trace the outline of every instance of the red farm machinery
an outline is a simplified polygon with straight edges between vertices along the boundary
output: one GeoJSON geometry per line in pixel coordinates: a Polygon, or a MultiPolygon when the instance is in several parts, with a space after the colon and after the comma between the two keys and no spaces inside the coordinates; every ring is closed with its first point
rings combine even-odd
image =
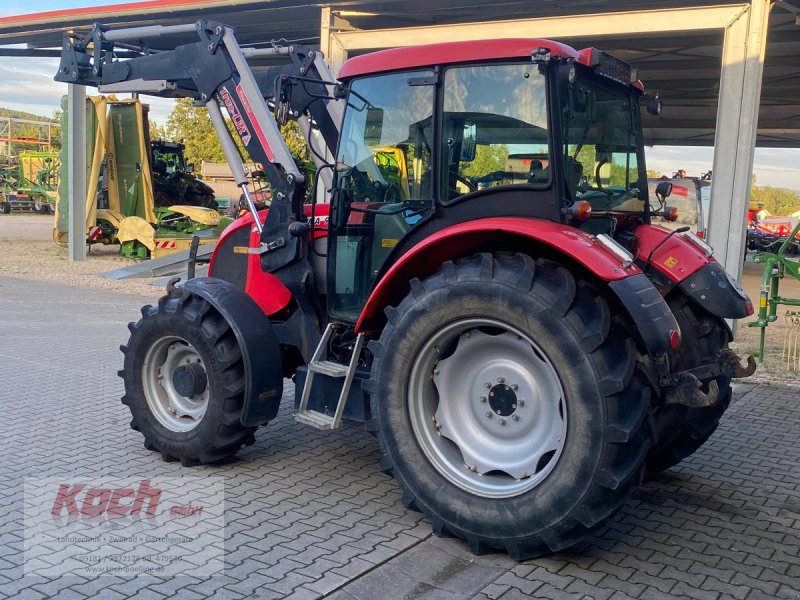
{"type": "Polygon", "coordinates": [[[732,334],[725,320],[752,315],[752,305],[740,286],[712,257],[712,249],[696,236],[651,225],[651,217],[672,216],[669,182],[660,183],[653,199],[648,193],[639,105],[657,113],[661,102],[645,95],[630,66],[596,49],[576,50],[551,40],[521,39],[461,42],[381,51],[348,60],[334,81],[319,51],[295,44],[240,48],[230,27],[207,20],[192,24],[114,30],[98,25],[84,35],[67,35],[56,80],[113,91],[191,98],[206,107],[251,212],[226,229],[211,259],[209,274],[173,284],[155,306],[145,306],[124,350],[125,403],[146,448],[185,465],[214,463],[232,456],[277,415],[285,377],[295,381],[295,419],[316,429],[334,429],[345,419],[362,422],[377,437],[383,456],[379,466],[402,487],[404,503],[429,516],[434,532],[463,537],[475,553],[500,548],[519,560],[567,548],[598,529],[649,471],[656,474],[695,452],[714,431],[731,398],[731,379],[753,373],[752,357],[744,367],[728,346],[732,334]],[[274,193],[267,211],[256,208],[223,110],[253,160],[261,165],[274,193]],[[314,178],[303,176],[280,135],[279,124],[297,120],[318,166],[314,178]]]}

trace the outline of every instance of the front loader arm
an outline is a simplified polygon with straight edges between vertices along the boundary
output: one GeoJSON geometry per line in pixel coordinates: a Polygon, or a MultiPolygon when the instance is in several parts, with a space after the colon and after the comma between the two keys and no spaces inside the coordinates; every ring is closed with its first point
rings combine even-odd
{"type": "MultiPolygon", "coordinates": [[[[300,52],[291,45],[257,49],[240,47],[231,28],[211,21],[200,21],[189,25],[143,27],[112,30],[98,24],[83,38],[65,35],[61,63],[55,80],[73,84],[95,86],[102,92],[142,93],[167,97],[188,97],[206,106],[228,162],[261,231],[262,267],[269,272],[275,272],[305,256],[303,206],[306,189],[305,177],[291,155],[265,99],[278,95],[269,91],[265,93],[247,62],[247,57],[268,60],[280,59],[290,63],[288,72],[297,71],[310,77],[319,76],[316,87],[331,96],[301,107],[286,105],[281,112],[299,120],[308,144],[312,143],[310,120],[320,123],[324,148],[313,153],[319,165],[336,142],[342,102],[332,98],[333,84],[319,52],[300,52]],[[247,187],[247,178],[239,155],[222,115],[223,106],[252,160],[261,164],[274,192],[270,210],[262,227],[247,187]],[[152,49],[147,42],[155,46],[168,45],[167,49],[152,49]]],[[[328,173],[322,182],[327,185],[332,175],[328,173]]],[[[266,72],[274,77],[276,70],[266,72]]]]}

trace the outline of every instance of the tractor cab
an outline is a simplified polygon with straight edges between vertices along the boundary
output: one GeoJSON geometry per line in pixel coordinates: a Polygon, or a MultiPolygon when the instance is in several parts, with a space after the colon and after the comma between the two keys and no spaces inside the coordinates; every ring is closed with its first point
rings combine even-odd
{"type": "Polygon", "coordinates": [[[430,45],[422,55],[417,48],[394,49],[348,60],[340,74],[348,96],[337,155],[329,243],[328,295],[331,314],[337,319],[356,320],[376,280],[410,247],[445,227],[487,217],[527,217],[574,225],[592,234],[611,233],[648,221],[648,201],[639,105],[642,90],[629,66],[595,50],[577,52],[557,42],[538,40],[498,40],[430,45]]]}

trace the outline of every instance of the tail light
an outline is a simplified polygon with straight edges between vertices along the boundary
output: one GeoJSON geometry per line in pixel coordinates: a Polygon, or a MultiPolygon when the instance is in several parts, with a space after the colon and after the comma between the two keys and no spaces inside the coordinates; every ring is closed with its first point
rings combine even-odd
{"type": "Polygon", "coordinates": [[[669,340],[669,347],[674,350],[680,346],[681,340],[681,334],[680,330],[676,330],[672,329],[674,330],[670,330],[668,338],[669,340]]]}

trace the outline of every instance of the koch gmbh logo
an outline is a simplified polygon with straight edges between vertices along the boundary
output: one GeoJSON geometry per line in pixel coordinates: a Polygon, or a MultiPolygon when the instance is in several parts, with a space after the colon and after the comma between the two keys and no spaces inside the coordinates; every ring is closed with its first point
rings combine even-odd
{"type": "Polygon", "coordinates": [[[141,480],[137,488],[129,487],[116,488],[92,487],[84,483],[72,484],[60,483],[51,512],[51,516],[58,517],[63,515],[72,517],[77,516],[98,517],[104,514],[113,517],[120,516],[155,516],[162,493],[162,489],[151,487],[150,480],[141,480]]]}
{"type": "Polygon", "coordinates": [[[124,478],[51,477],[41,479],[31,478],[25,480],[25,574],[51,576],[74,574],[89,576],[108,574],[117,575],[132,575],[143,573],[166,575],[194,573],[205,576],[221,572],[224,546],[224,481],[221,477],[124,478]]]}

